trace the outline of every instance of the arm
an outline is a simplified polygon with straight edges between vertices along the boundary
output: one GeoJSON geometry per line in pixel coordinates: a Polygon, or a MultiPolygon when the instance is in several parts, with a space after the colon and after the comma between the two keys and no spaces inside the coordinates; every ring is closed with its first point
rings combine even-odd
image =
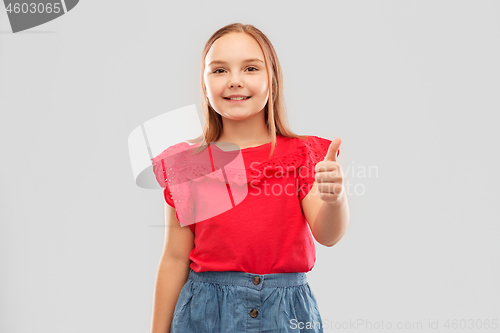
{"type": "Polygon", "coordinates": [[[346,193],[344,189],[340,199],[333,203],[323,201],[320,197],[317,182],[315,181],[313,186],[302,202],[302,206],[306,219],[308,222],[312,233],[315,239],[321,244],[325,246],[330,247],[334,245],[342,238],[346,231],[349,223],[349,211],[346,193]]]}
{"type": "Polygon", "coordinates": [[[181,227],[175,215],[175,209],[165,203],[165,243],[158,270],[155,286],[151,333],[166,333],[170,332],[175,307],[181,290],[187,280],[191,262],[188,257],[194,245],[194,236],[189,227],[181,227]]]}

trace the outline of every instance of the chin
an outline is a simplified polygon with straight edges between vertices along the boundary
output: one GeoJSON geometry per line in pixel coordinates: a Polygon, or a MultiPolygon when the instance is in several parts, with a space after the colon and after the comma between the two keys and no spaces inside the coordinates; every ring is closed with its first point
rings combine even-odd
{"type": "Polygon", "coordinates": [[[238,121],[247,119],[251,117],[253,115],[234,115],[232,114],[225,118],[232,120],[238,121]]]}
{"type": "Polygon", "coordinates": [[[233,110],[229,109],[228,111],[227,108],[223,114],[227,116],[226,117],[233,119],[238,118],[247,118],[252,116],[256,114],[249,113],[245,110],[233,110]]]}

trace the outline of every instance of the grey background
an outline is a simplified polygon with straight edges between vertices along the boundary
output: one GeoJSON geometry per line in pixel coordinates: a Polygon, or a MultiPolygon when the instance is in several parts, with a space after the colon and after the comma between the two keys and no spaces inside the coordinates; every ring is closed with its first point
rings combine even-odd
{"type": "Polygon", "coordinates": [[[204,43],[216,29],[233,22],[251,23],[264,32],[273,42],[284,70],[286,100],[292,129],[298,133],[343,139],[339,161],[345,171],[345,182],[352,185],[349,200],[351,219],[347,235],[331,249],[317,244],[317,264],[307,275],[325,323],[343,326],[343,332],[383,331],[389,322],[398,332],[429,331],[429,321],[438,322],[439,332],[496,331],[476,328],[494,319],[500,324],[499,256],[498,159],[497,154],[500,75],[500,1],[323,1],[301,2],[269,1],[236,2],[232,1],[137,2],[116,0],[103,2],[83,1],[68,14],[26,32],[11,34],[4,8],[0,9],[0,136],[1,159],[0,188],[0,332],[149,332],[154,284],[164,236],[164,206],[161,190],[143,190],[133,183],[126,138],[135,127],[159,114],[194,103],[199,107],[199,59],[204,43]],[[358,171],[373,166],[379,172],[357,177],[358,171]],[[452,329],[453,320],[470,327],[452,329]],[[373,327],[359,324],[369,320],[373,327]]]}

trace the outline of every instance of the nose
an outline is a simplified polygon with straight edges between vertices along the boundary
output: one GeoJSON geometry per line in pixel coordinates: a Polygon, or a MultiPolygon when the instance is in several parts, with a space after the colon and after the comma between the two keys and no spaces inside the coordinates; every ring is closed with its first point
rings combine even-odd
{"type": "Polygon", "coordinates": [[[234,73],[231,77],[229,82],[229,86],[232,87],[236,86],[241,87],[243,86],[242,81],[239,74],[238,73],[234,73]]]}

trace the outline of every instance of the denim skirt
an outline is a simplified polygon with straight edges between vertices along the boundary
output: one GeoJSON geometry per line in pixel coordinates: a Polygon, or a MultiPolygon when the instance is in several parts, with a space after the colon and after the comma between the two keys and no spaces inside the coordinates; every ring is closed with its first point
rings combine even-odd
{"type": "Polygon", "coordinates": [[[241,332],[254,333],[263,332],[286,333],[290,332],[313,333],[323,332],[323,325],[316,299],[308,283],[306,273],[291,273],[257,274],[235,271],[224,271],[196,272],[190,269],[188,278],[180,293],[175,308],[170,333],[234,333],[241,332]]]}

